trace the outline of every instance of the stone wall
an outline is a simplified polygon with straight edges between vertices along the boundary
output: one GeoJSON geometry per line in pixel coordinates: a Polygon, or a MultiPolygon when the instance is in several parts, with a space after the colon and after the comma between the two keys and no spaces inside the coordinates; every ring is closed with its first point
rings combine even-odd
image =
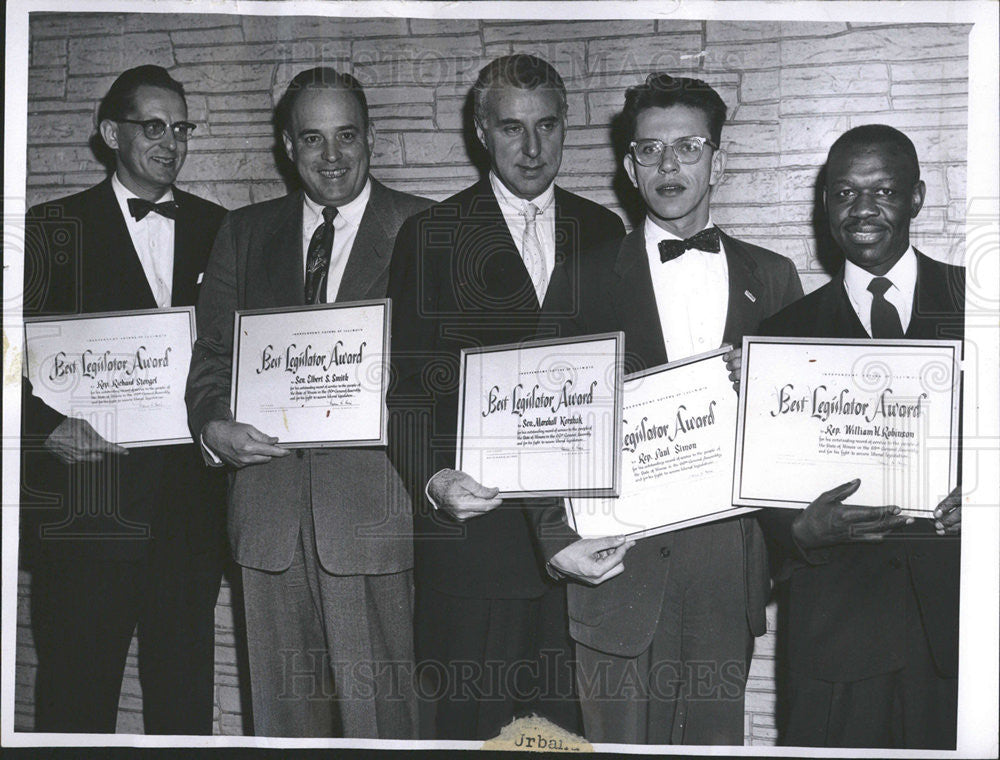
{"type": "MultiPolygon", "coordinates": [[[[538,54],[556,65],[569,89],[569,121],[560,184],[626,214],[636,200],[623,180],[610,143],[609,122],[621,106],[624,89],[654,70],[699,76],[717,87],[731,111],[722,139],[729,154],[727,176],[713,199],[713,219],[733,234],[782,253],[794,261],[808,291],[828,280],[832,260],[814,226],[818,170],[833,139],[850,127],[877,121],[905,130],[916,144],[928,190],[926,205],[912,228],[915,244],[934,257],[961,264],[964,248],[968,27],[956,25],[649,20],[551,21],[496,21],[383,18],[350,19],[178,14],[32,14],[28,101],[27,202],[32,204],[88,187],[106,176],[89,147],[95,104],[122,69],[144,63],[162,64],[187,87],[190,119],[198,123],[180,185],[231,208],[281,195],[287,190],[275,160],[271,109],[289,79],[302,69],[323,63],[350,71],[364,83],[378,133],[372,172],[392,187],[442,199],[475,180],[463,115],[468,90],[481,66],[495,56],[517,51],[538,54]]],[[[749,744],[772,744],[775,739],[775,641],[770,633],[758,642],[747,695],[746,738],[749,744]]],[[[242,727],[230,598],[225,586],[217,610],[217,734],[240,734],[242,727]]],[[[26,576],[22,573],[19,594],[16,727],[28,731],[32,723],[33,654],[27,622],[26,576]]],[[[140,694],[133,651],[125,674],[118,730],[141,732],[140,694]]]]}

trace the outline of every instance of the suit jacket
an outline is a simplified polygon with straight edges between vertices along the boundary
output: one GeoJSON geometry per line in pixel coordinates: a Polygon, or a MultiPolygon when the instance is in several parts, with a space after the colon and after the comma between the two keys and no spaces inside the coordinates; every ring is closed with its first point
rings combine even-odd
{"type": "MultiPolygon", "coordinates": [[[[917,596],[921,621],[937,667],[946,675],[957,675],[960,542],[957,537],[937,537],[930,520],[922,520],[897,531],[879,544],[845,544],[802,553],[792,539],[791,524],[798,512],[794,510],[763,510],[758,514],[768,537],[779,547],[784,566],[782,576],[788,580],[789,602],[788,636],[790,667],[810,677],[831,681],[856,681],[903,667],[900,643],[906,634],[902,608],[910,583],[917,596]]],[[[939,263],[917,252],[918,270],[912,314],[905,338],[962,339],[964,328],[964,269],[939,263]]],[[[761,334],[779,336],[869,338],[845,294],[842,269],[830,282],[761,324],[761,334]]]]}
{"type": "MultiPolygon", "coordinates": [[[[461,348],[517,342],[535,338],[541,310],[532,284],[487,178],[404,223],[396,240],[389,289],[393,302],[393,363],[399,382],[390,397],[395,419],[392,450],[415,501],[416,583],[456,596],[482,598],[538,598],[549,581],[542,568],[524,509],[538,507],[539,501],[507,500],[493,512],[461,524],[431,507],[424,494],[425,483],[440,469],[454,467],[457,418],[458,365],[461,348]]],[[[550,290],[560,276],[560,267],[575,267],[581,248],[621,235],[625,228],[616,214],[588,200],[555,187],[556,268],[550,281],[550,290]]]]}
{"type": "MultiPolygon", "coordinates": [[[[412,567],[412,523],[409,499],[382,448],[299,449],[292,455],[237,470],[232,478],[229,500],[229,538],[236,561],[246,567],[269,571],[284,571],[291,563],[299,530],[299,517],[305,504],[311,504],[319,560],[328,573],[344,575],[395,573],[412,567]]],[[[190,425],[197,436],[208,421],[231,418],[230,399],[234,310],[304,305],[304,282],[302,244],[302,192],[298,192],[231,212],[223,222],[212,252],[198,304],[198,339],[195,346],[187,392],[190,425]]],[[[373,179],[371,193],[335,299],[342,302],[385,297],[391,244],[403,219],[427,206],[431,201],[388,189],[373,179]]]]}
{"type": "MultiPolygon", "coordinates": [[[[625,332],[626,372],[631,372],[665,363],[670,359],[666,354],[645,245],[644,231],[641,226],[627,236],[588,253],[577,272],[569,271],[564,287],[550,295],[545,308],[568,315],[561,328],[564,333],[585,334],[621,330],[625,332]]],[[[650,646],[661,613],[663,594],[661,549],[671,547],[672,533],[640,539],[625,557],[625,572],[593,588],[572,582],[567,588],[571,637],[591,648],[624,657],[635,657],[650,646]]],[[[789,260],[772,252],[721,234],[728,265],[729,295],[723,342],[739,345],[743,335],[752,333],[761,320],[802,295],[798,274],[789,260]]],[[[755,636],[766,631],[764,608],[769,592],[765,550],[759,526],[752,517],[738,518],[744,545],[731,548],[744,554],[747,622],[755,636]]],[[[578,537],[567,527],[560,509],[542,515],[546,560],[578,537]]]]}
{"type": "MultiPolygon", "coordinates": [[[[150,536],[168,540],[179,551],[218,556],[224,548],[222,522],[225,481],[216,473],[207,472],[195,445],[135,448],[126,456],[106,456],[103,462],[64,465],[42,448],[42,443],[65,418],[33,395],[29,382],[22,385],[22,455],[24,479],[22,491],[22,532],[28,552],[40,551],[43,556],[79,556],[125,559],[138,557],[150,536]]],[[[25,315],[61,315],[157,308],[109,179],[91,189],[29,209],[26,219],[25,315]]],[[[226,211],[222,207],[174,188],[173,193],[178,206],[175,228],[172,306],[193,305],[215,233],[226,211]]]]}

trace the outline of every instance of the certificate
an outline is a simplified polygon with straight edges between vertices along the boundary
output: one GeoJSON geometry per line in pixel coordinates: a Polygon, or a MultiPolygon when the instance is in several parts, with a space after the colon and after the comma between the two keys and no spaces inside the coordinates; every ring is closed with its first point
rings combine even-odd
{"type": "Polygon", "coordinates": [[[193,307],[174,308],[25,319],[26,372],[35,396],[65,416],[87,420],[104,439],[128,448],[191,442],[184,396],[195,332],[193,307]]]}
{"type": "Polygon", "coordinates": [[[620,499],[571,499],[567,509],[569,523],[582,538],[621,535],[640,538],[752,511],[731,506],[731,481],[735,450],[737,399],[722,356],[730,349],[729,345],[717,350],[627,376],[624,385],[622,448],[622,486],[620,499]]]}
{"type": "Polygon", "coordinates": [[[743,341],[742,372],[733,501],[735,505],[803,508],[824,491],[859,477],[860,489],[845,503],[871,506],[898,505],[905,515],[928,517],[956,483],[961,342],[950,340],[909,340],[789,339],[749,337],[743,341]]]}
{"type": "Polygon", "coordinates": [[[385,398],[388,375],[390,301],[378,300],[299,307],[236,311],[231,406],[234,418],[278,438],[281,446],[290,448],[340,446],[386,446],[387,416],[385,398]]]}
{"type": "Polygon", "coordinates": [[[463,349],[460,362],[460,383],[457,467],[487,487],[498,487],[502,496],[612,496],[618,494],[620,475],[620,417],[622,399],[623,333],[610,333],[564,340],[547,340],[475,349],[463,349]]]}

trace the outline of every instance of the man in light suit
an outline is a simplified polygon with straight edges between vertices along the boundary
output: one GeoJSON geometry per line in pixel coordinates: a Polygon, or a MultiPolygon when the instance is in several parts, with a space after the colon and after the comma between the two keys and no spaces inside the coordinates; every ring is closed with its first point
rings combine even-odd
{"type": "MultiPolygon", "coordinates": [[[[753,518],[732,518],[630,542],[620,539],[580,539],[565,526],[561,510],[551,510],[540,525],[550,567],[570,579],[568,594],[571,634],[575,641],[586,738],[603,743],[743,744],[744,691],[754,637],[766,632],[764,609],[769,590],[765,551],[760,530],[753,518]]],[[[737,343],[763,319],[802,295],[793,263],[775,253],[732,238],[714,227],[710,213],[710,192],[723,176],[727,154],[719,147],[727,108],[717,93],[703,81],[655,73],[626,93],[622,127],[630,144],[623,166],[645,202],[647,215],[642,227],[583,256],[578,277],[550,296],[545,308],[568,315],[565,333],[584,334],[623,330],[630,372],[737,343]]],[[[734,378],[739,359],[735,351],[727,355],[734,378]]]]}
{"type": "Polygon", "coordinates": [[[560,76],[547,62],[524,54],[496,59],[481,70],[473,89],[476,133],[491,159],[488,177],[406,222],[397,237],[388,292],[393,299],[393,355],[399,381],[391,402],[399,420],[394,449],[415,501],[416,637],[418,659],[447,681],[438,696],[434,737],[448,739],[492,738],[516,713],[535,711],[570,730],[578,730],[579,718],[573,683],[563,590],[544,572],[525,512],[534,508],[529,500],[498,500],[496,490],[454,470],[459,352],[464,347],[504,344],[533,338],[546,293],[567,269],[575,269],[582,246],[619,236],[624,228],[616,214],[553,184],[561,162],[566,123],[566,90],[560,76]]]}
{"type": "MultiPolygon", "coordinates": [[[[788,713],[780,735],[782,744],[805,746],[954,749],[956,740],[961,494],[958,487],[938,505],[934,520],[901,517],[898,507],[845,506],[842,502],[860,487],[857,479],[826,492],[804,510],[763,510],[760,517],[766,533],[781,547],[788,598],[788,713]]],[[[761,334],[783,336],[865,338],[959,339],[963,338],[965,269],[936,262],[911,246],[908,227],[923,205],[925,190],[914,145],[905,135],[890,126],[862,125],[843,134],[829,150],[823,196],[832,235],[845,256],[844,266],[830,282],[761,324],[761,334]]]]}
{"type": "MultiPolygon", "coordinates": [[[[61,414],[36,397],[26,380],[23,389],[21,553],[32,569],[31,619],[38,660],[35,727],[36,731],[106,733],[115,730],[122,677],[133,632],[138,626],[139,668],[146,733],[211,734],[214,698],[214,610],[226,553],[224,538],[224,478],[206,469],[194,444],[126,449],[106,441],[85,420],[61,414]]],[[[183,87],[161,67],[149,65],[127,70],[112,85],[97,111],[100,140],[114,156],[114,174],[91,189],[29,209],[26,220],[25,315],[69,315],[193,305],[214,235],[226,210],[174,187],[194,125],[188,122],[183,87]]]]}
{"type": "Polygon", "coordinates": [[[403,219],[429,205],[429,201],[388,189],[368,175],[374,135],[363,90],[354,78],[327,67],[300,72],[290,83],[276,110],[287,155],[295,165],[304,189],[227,215],[213,249],[198,305],[198,333],[188,385],[189,422],[209,453],[234,469],[229,502],[229,535],[234,557],[243,569],[255,731],[258,735],[416,738],[416,702],[412,684],[412,520],[409,499],[384,451],[376,448],[284,449],[277,438],[232,418],[229,406],[234,310],[384,297],[392,242],[403,219]]]}

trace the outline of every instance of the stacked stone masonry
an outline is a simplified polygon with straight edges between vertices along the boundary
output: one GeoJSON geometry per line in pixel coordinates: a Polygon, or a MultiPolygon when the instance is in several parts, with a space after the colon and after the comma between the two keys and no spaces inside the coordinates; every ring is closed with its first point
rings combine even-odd
{"type": "MultiPolygon", "coordinates": [[[[232,209],[287,192],[275,162],[271,109],[289,79],[300,70],[324,63],[352,73],[365,85],[377,134],[372,172],[389,186],[442,200],[478,177],[468,158],[463,108],[477,72],[490,58],[513,52],[535,53],[555,64],[569,90],[569,125],[559,183],[627,215],[613,181],[619,167],[610,143],[609,121],[621,108],[624,90],[655,69],[702,78],[717,87],[730,109],[722,145],[729,153],[727,175],[713,198],[713,220],[736,236],[780,252],[794,261],[809,292],[831,276],[817,255],[814,226],[817,174],[832,141],[844,130],[863,123],[884,122],[904,130],[915,142],[927,187],[927,202],[912,228],[915,245],[936,258],[960,264],[964,256],[968,27],[959,25],[656,20],[502,21],[169,14],[32,14],[28,80],[27,201],[29,205],[84,189],[106,176],[89,147],[96,103],[122,69],[145,63],[161,64],[186,86],[190,119],[198,124],[179,185],[232,209]]],[[[216,734],[243,732],[230,592],[224,585],[216,613],[216,734]]],[[[776,738],[774,608],[769,608],[769,634],[758,641],[746,701],[746,744],[773,744],[776,738]]],[[[31,730],[34,659],[28,624],[27,574],[19,578],[15,728],[31,730]]],[[[118,731],[142,732],[141,701],[133,642],[122,691],[118,731]]]]}

